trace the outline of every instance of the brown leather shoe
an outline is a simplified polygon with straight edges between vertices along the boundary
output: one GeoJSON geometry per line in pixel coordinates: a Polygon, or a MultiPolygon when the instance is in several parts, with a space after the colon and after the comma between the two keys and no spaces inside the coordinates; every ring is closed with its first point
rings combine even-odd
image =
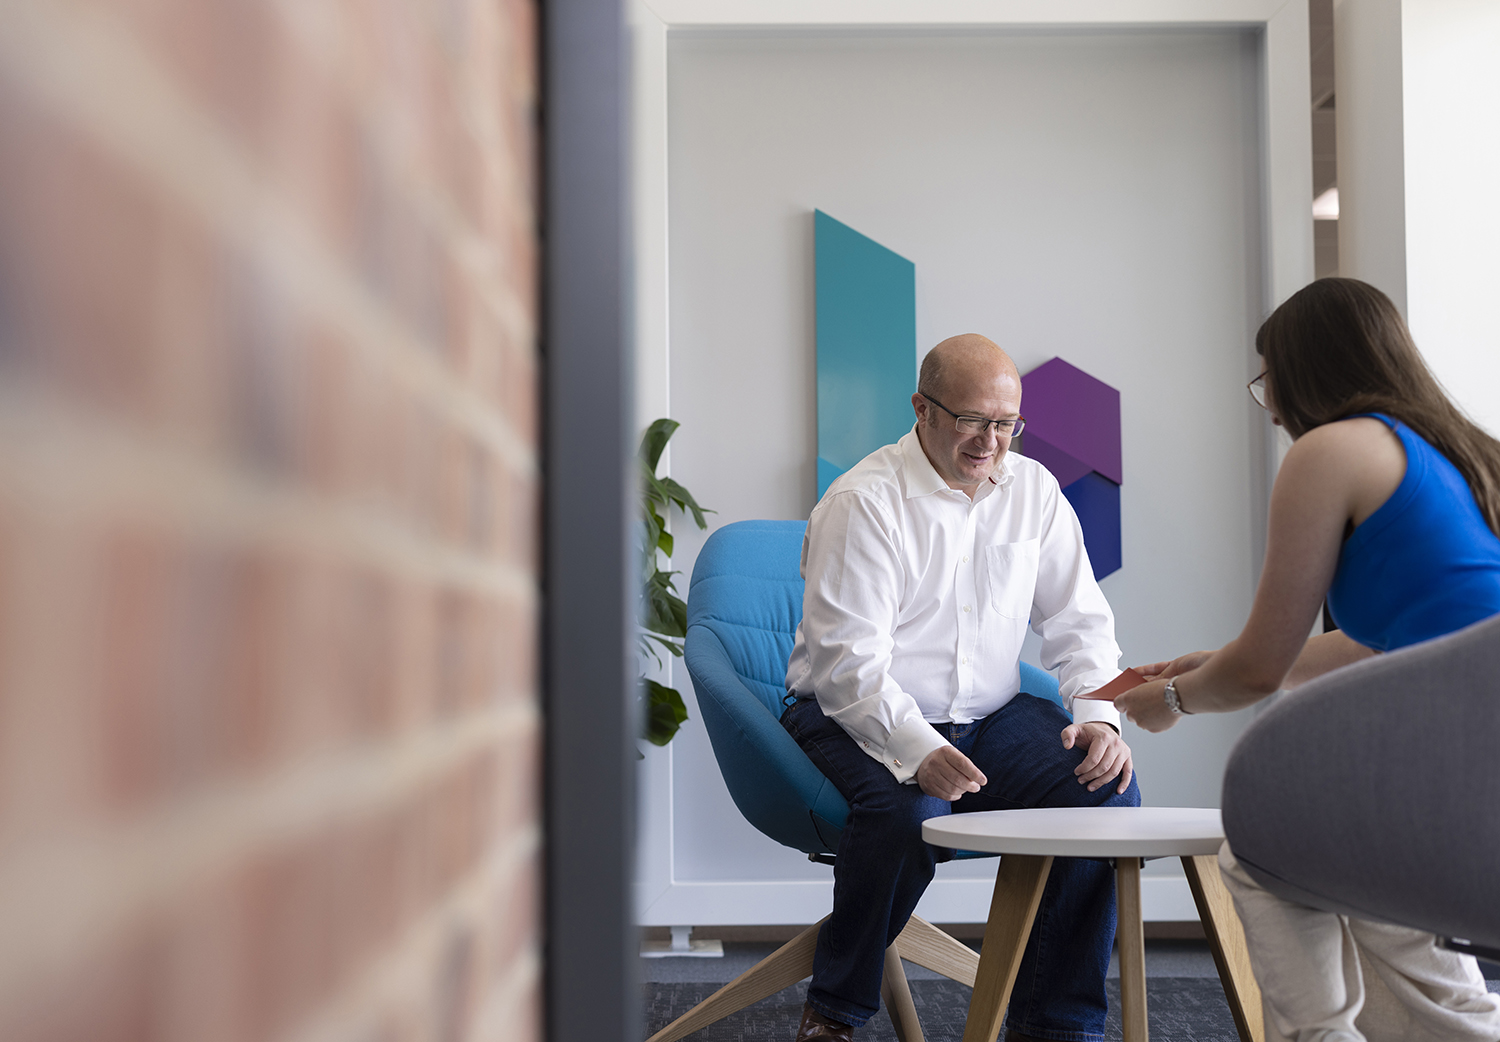
{"type": "Polygon", "coordinates": [[[794,1042],[812,1042],[817,1039],[821,1042],[853,1042],[854,1027],[825,1017],[810,1006],[805,1004],[800,1024],[794,1042]]]}

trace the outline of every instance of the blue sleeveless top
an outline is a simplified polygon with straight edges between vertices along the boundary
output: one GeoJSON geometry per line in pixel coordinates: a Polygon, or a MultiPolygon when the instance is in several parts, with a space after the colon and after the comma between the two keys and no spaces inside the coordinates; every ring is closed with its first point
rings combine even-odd
{"type": "Polygon", "coordinates": [[[1445,635],[1500,612],[1500,538],[1490,531],[1463,476],[1448,459],[1407,426],[1382,414],[1363,414],[1382,420],[1400,437],[1408,464],[1402,481],[1386,502],[1360,524],[1344,543],[1327,601],[1334,621],[1347,636],[1365,646],[1386,651],[1445,635]]]}

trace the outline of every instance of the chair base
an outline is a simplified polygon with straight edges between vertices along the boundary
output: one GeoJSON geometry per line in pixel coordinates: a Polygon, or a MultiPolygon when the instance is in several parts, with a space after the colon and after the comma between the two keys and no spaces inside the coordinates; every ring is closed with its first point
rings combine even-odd
{"type": "MultiPolygon", "coordinates": [[[[913,916],[886,954],[882,996],[899,1042],[925,1042],[901,962],[902,958],[972,987],[978,970],[979,956],[974,951],[918,916],[913,916]]],[[[646,1042],[674,1042],[810,976],[820,920],[654,1035],[646,1042]]]]}

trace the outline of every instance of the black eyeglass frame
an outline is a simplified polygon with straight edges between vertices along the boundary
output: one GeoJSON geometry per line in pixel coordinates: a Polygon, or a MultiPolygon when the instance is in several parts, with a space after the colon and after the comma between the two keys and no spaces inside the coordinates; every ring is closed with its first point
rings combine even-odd
{"type": "Polygon", "coordinates": [[[970,415],[959,415],[924,392],[917,393],[934,405],[955,418],[955,426],[959,433],[972,434],[984,434],[992,424],[998,436],[1013,437],[1020,434],[1026,423],[1024,416],[1019,416],[1014,420],[1002,420],[970,415]],[[960,424],[979,425],[977,430],[964,430],[960,424]],[[1006,425],[1011,425],[1008,431],[1001,429],[1006,425]]]}

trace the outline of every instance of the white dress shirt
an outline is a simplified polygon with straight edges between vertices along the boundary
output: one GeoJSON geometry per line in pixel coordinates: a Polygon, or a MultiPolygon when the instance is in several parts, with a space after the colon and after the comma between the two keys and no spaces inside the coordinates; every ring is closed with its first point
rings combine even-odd
{"type": "Polygon", "coordinates": [[[1034,460],[1008,453],[972,498],[947,486],[928,460],[914,431],[872,454],[836,480],[812,511],[803,545],[804,608],[788,667],[787,686],[792,693],[816,696],[821,708],[902,782],[911,782],[923,758],[947,741],[927,721],[968,723],[996,712],[1019,692],[1019,658],[1027,622],[1042,639],[1043,666],[1059,672],[1061,693],[1076,722],[1101,721],[1118,726],[1119,716],[1110,703],[1073,697],[1101,687],[1117,676],[1119,656],[1111,610],[1094,578],[1077,518],[1052,474],[1034,460]]]}

